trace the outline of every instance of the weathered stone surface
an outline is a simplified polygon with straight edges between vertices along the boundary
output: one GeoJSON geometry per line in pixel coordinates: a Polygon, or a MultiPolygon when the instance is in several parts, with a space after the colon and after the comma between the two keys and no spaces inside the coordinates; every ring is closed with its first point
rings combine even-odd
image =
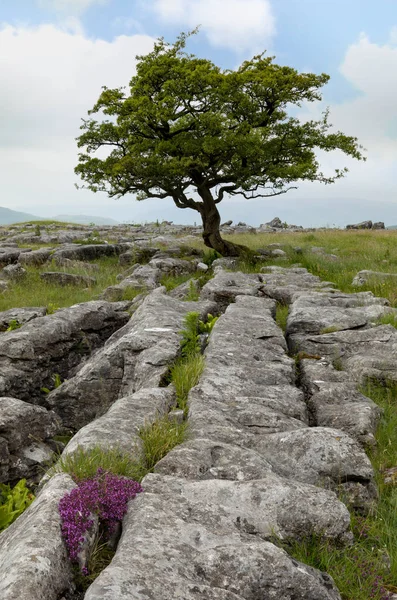
{"type": "MultiPolygon", "coordinates": [[[[201,294],[201,299],[209,299],[218,303],[223,310],[232,302],[234,302],[238,295],[259,296],[263,296],[262,289],[262,285],[257,274],[245,274],[238,272],[228,272],[221,270],[203,287],[201,294]]],[[[268,306],[274,306],[269,304],[268,306]]]]}
{"type": "Polygon", "coordinates": [[[397,274],[395,273],[391,273],[375,271],[367,270],[359,271],[352,281],[352,285],[357,287],[365,285],[370,282],[392,280],[396,280],[397,274]]]}
{"type": "Polygon", "coordinates": [[[8,461],[7,468],[3,468],[3,473],[0,477],[0,482],[17,481],[23,477],[33,481],[43,474],[38,471],[51,456],[53,450],[44,444],[45,440],[55,435],[60,426],[55,414],[41,407],[35,406],[14,398],[0,397],[0,437],[6,441],[8,461]]]}
{"type": "Polygon", "coordinates": [[[389,309],[387,299],[375,298],[371,292],[354,295],[335,293],[311,293],[295,294],[292,299],[293,303],[288,316],[286,334],[301,333],[327,333],[323,329],[332,328],[338,330],[363,328],[374,322],[389,309]]]}
{"type": "Polygon", "coordinates": [[[9,326],[11,321],[16,321],[21,325],[26,323],[38,317],[45,316],[46,312],[46,307],[25,307],[23,308],[16,308],[5,311],[0,312],[0,331],[5,331],[9,326]]]}
{"type": "Polygon", "coordinates": [[[357,383],[363,383],[367,377],[385,380],[397,380],[396,362],[397,358],[397,330],[388,324],[367,329],[338,331],[321,335],[314,335],[292,334],[288,337],[288,344],[291,352],[295,353],[300,352],[325,358],[333,364],[337,361],[339,368],[344,368],[357,383]]]}
{"type": "Polygon", "coordinates": [[[128,250],[130,246],[127,244],[87,244],[83,245],[71,244],[65,247],[57,249],[52,256],[53,260],[56,262],[60,259],[69,258],[67,259],[86,261],[94,260],[103,256],[111,256],[118,255],[128,250]]]}
{"type": "Polygon", "coordinates": [[[131,265],[139,263],[140,264],[147,262],[156,254],[158,248],[149,247],[145,247],[141,248],[137,247],[133,247],[119,255],[119,265],[131,265]]]}
{"type": "Polygon", "coordinates": [[[54,372],[63,378],[67,377],[72,369],[77,365],[94,349],[103,343],[113,332],[121,327],[129,320],[130,316],[125,310],[125,306],[101,301],[92,301],[56,311],[54,314],[36,318],[14,331],[2,333],[0,337],[0,394],[4,396],[12,396],[34,403],[44,401],[44,396],[40,390],[44,387],[52,388],[54,372]]]}
{"type": "Polygon", "coordinates": [[[343,431],[349,434],[365,446],[375,444],[374,436],[381,414],[379,407],[370,399],[359,392],[347,373],[334,370],[332,365],[324,361],[306,360],[301,361],[300,366],[301,381],[307,393],[307,401],[311,417],[311,424],[317,426],[332,427],[343,431]]]}
{"type": "Polygon", "coordinates": [[[144,388],[134,394],[118,399],[103,416],[99,417],[80,429],[76,435],[72,438],[66,447],[63,454],[72,454],[79,447],[85,450],[95,446],[101,446],[105,449],[113,447],[129,453],[135,448],[139,453],[141,441],[138,435],[139,431],[143,426],[155,421],[156,417],[167,414],[175,402],[175,392],[169,388],[144,388]]]}
{"type": "Polygon", "coordinates": [[[257,453],[253,450],[204,438],[196,438],[176,447],[155,465],[155,472],[193,480],[210,479],[222,479],[242,481],[261,479],[268,471],[272,471],[271,465],[257,453]]]}
{"type": "Polygon", "coordinates": [[[20,248],[10,247],[0,247],[0,267],[4,267],[7,265],[16,263],[18,261],[20,254],[24,251],[20,248]]]}
{"type": "Polygon", "coordinates": [[[131,503],[115,558],[86,592],[86,600],[122,600],[133,597],[146,600],[151,597],[160,597],[165,600],[202,598],[239,600],[256,597],[291,599],[336,600],[339,596],[330,579],[290,559],[286,553],[265,540],[277,533],[283,537],[298,536],[302,528],[344,541],[349,539],[349,515],[344,507],[331,492],[286,481],[268,472],[264,479],[243,483],[211,480],[190,483],[180,479],[150,474],[143,482],[145,493],[131,503]],[[144,523],[149,516],[151,525],[147,528],[144,523]]]}
{"type": "Polygon", "coordinates": [[[95,278],[83,275],[72,274],[63,272],[45,272],[40,274],[40,277],[47,283],[54,284],[62,286],[90,286],[95,285],[96,281],[95,278]]]}
{"type": "Polygon", "coordinates": [[[107,411],[116,399],[132,394],[143,388],[157,387],[180,350],[180,332],[183,328],[184,318],[188,312],[197,311],[204,317],[209,312],[214,313],[216,306],[212,303],[181,302],[166,295],[163,288],[159,288],[147,296],[121,332],[117,332],[114,338],[110,338],[104,347],[85,363],[77,374],[48,395],[47,399],[49,404],[61,417],[65,425],[75,428],[79,428],[107,411]]]}
{"type": "Polygon", "coordinates": [[[280,475],[294,480],[321,486],[334,487],[342,482],[351,481],[359,481],[365,484],[372,484],[373,478],[373,470],[370,462],[363,449],[352,438],[341,431],[335,429],[322,427],[315,427],[280,433],[270,434],[257,442],[256,449],[272,466],[274,471],[280,475]]]}
{"type": "Polygon", "coordinates": [[[178,286],[169,292],[170,296],[178,299],[183,300],[189,297],[193,292],[199,294],[200,290],[200,285],[197,279],[192,278],[186,282],[178,286]]]}
{"type": "Polygon", "coordinates": [[[372,229],[373,225],[372,221],[370,220],[366,221],[364,221],[357,224],[350,224],[346,226],[346,229],[372,229]]]}
{"type": "Polygon", "coordinates": [[[29,508],[11,525],[0,535],[0,597],[4,600],[56,600],[72,588],[72,572],[65,545],[61,535],[58,504],[63,495],[73,489],[75,485],[70,477],[65,474],[59,474],[52,478],[29,508]]]}
{"type": "Polygon", "coordinates": [[[317,291],[327,288],[333,288],[335,284],[321,281],[319,277],[313,275],[304,268],[300,267],[290,268],[285,268],[277,266],[272,266],[268,267],[263,267],[259,276],[262,286],[261,291],[263,295],[285,304],[290,304],[297,293],[313,289],[317,291]]]}
{"type": "Polygon", "coordinates": [[[5,278],[11,281],[19,281],[25,278],[28,272],[21,266],[18,262],[17,264],[10,264],[4,267],[2,271],[1,270],[1,275],[5,278]]]}
{"type": "Polygon", "coordinates": [[[385,229],[385,225],[384,222],[376,222],[372,224],[372,229],[385,229]]]}
{"type": "Polygon", "coordinates": [[[197,260],[189,261],[178,258],[174,258],[168,257],[166,258],[154,258],[148,263],[153,267],[159,270],[163,275],[167,275],[176,276],[182,274],[192,273],[196,271],[197,265],[197,260]]]}
{"type": "Polygon", "coordinates": [[[53,249],[45,247],[29,252],[25,252],[20,254],[18,258],[18,262],[23,265],[35,266],[39,266],[45,263],[50,259],[53,249]]]}

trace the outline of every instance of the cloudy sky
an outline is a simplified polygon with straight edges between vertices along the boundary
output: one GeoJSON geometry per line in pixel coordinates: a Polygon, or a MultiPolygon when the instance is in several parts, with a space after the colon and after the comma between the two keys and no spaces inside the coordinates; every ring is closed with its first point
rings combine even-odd
{"type": "Polygon", "coordinates": [[[135,56],[150,51],[156,38],[162,36],[171,42],[181,32],[201,25],[200,34],[190,41],[188,49],[197,55],[209,58],[224,68],[234,68],[243,60],[265,49],[281,64],[289,65],[303,71],[328,72],[332,80],[324,89],[324,104],[311,107],[310,112],[316,115],[329,105],[333,124],[347,134],[357,136],[367,150],[367,163],[357,163],[337,155],[320,158],[324,169],[347,165],[350,171],[346,178],[331,186],[304,184],[282,197],[252,201],[237,198],[223,201],[220,208],[223,219],[243,220],[254,225],[268,221],[277,215],[284,221],[308,226],[341,225],[366,219],[383,220],[389,225],[397,223],[397,0],[227,0],[0,0],[0,146],[1,206],[45,216],[63,213],[109,216],[120,221],[135,222],[162,219],[193,223],[199,216],[193,211],[176,209],[170,199],[135,202],[132,196],[116,200],[73,187],[78,181],[73,171],[77,161],[76,138],[81,120],[97,99],[102,86],[117,87],[127,84],[135,70],[135,56]]]}

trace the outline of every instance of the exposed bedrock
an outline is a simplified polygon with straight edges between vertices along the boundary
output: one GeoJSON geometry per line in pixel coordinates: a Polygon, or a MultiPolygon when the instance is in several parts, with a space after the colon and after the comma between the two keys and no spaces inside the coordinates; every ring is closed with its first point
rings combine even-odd
{"type": "Polygon", "coordinates": [[[180,332],[184,326],[184,318],[188,312],[197,311],[203,319],[207,314],[216,312],[217,307],[211,302],[181,302],[166,295],[163,288],[159,288],[148,295],[133,315],[127,325],[108,340],[104,347],[94,354],[83,366],[76,375],[51,392],[47,397],[48,403],[61,418],[64,425],[77,429],[105,413],[115,400],[132,394],[140,389],[159,386],[170,365],[180,352],[180,332]]]}
{"type": "Polygon", "coordinates": [[[0,397],[0,483],[5,482],[17,483],[20,479],[25,478],[34,483],[38,481],[42,475],[45,466],[51,458],[54,450],[54,444],[50,439],[57,433],[60,424],[54,413],[42,407],[36,406],[15,398],[0,397]]]}
{"type": "MultiPolygon", "coordinates": [[[[381,413],[377,406],[359,391],[356,382],[369,373],[369,364],[359,372],[358,361],[373,359],[373,352],[389,352],[389,368],[391,373],[396,331],[388,326],[375,326],[378,317],[390,308],[369,293],[347,295],[339,292],[302,269],[272,268],[269,273],[247,275],[217,270],[215,277],[203,288],[200,302],[182,302],[165,294],[162,287],[147,295],[130,319],[65,382],[47,396],[48,403],[62,419],[63,424],[79,430],[66,447],[65,454],[99,445],[140,452],[140,427],[169,412],[176,405],[172,386],[162,387],[169,367],[179,352],[185,314],[194,310],[204,316],[225,309],[213,328],[205,353],[205,367],[198,384],[189,392],[189,439],[168,453],[143,480],[144,492],[129,504],[116,554],[85,594],[85,600],[191,600],[199,598],[210,600],[342,600],[330,576],[293,560],[280,546],[292,539],[319,536],[343,545],[352,542],[348,505],[365,513],[376,499],[373,470],[363,447],[375,443],[374,432],[381,413]],[[290,349],[299,347],[298,357],[289,356],[284,334],[275,322],[276,300],[292,303],[288,321],[290,349]],[[320,333],[329,327],[343,330],[320,333]]],[[[0,538],[0,565],[17,564],[21,555],[21,574],[10,568],[8,600],[23,598],[56,600],[73,588],[59,529],[51,529],[56,520],[54,499],[43,526],[37,507],[46,493],[51,498],[72,484],[65,475],[47,481],[37,501],[0,538]],[[30,546],[41,564],[65,565],[57,581],[49,568],[29,572],[30,546]],[[54,554],[47,555],[47,543],[38,551],[43,535],[50,538],[54,554]],[[18,527],[25,515],[30,525],[26,539],[18,527]],[[14,555],[7,556],[14,535],[19,536],[14,555]]]]}
{"type": "Polygon", "coordinates": [[[53,477],[36,499],[21,516],[0,535],[0,596],[2,600],[49,600],[61,598],[63,593],[73,589],[73,574],[67,551],[60,533],[60,517],[58,509],[58,505],[61,498],[75,487],[73,480],[66,474],[60,474],[53,477]]]}
{"type": "Polygon", "coordinates": [[[80,364],[94,349],[103,344],[106,339],[128,321],[130,316],[126,310],[128,303],[115,304],[102,301],[92,301],[56,311],[54,314],[38,317],[28,322],[20,328],[13,331],[2,333],[0,337],[0,394],[15,397],[33,403],[45,402],[42,387],[54,387],[53,377],[56,373],[62,378],[67,377],[73,368],[80,364]]]}

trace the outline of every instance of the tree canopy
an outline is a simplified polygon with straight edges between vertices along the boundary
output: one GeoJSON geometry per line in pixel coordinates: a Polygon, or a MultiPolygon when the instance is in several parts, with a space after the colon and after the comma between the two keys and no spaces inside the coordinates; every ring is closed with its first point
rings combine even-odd
{"type": "Polygon", "coordinates": [[[295,188],[298,181],[319,181],[328,185],[346,174],[347,168],[336,169],[331,176],[323,175],[316,156],[316,150],[330,151],[338,149],[359,160],[364,158],[357,138],[333,131],[327,110],[320,119],[303,122],[291,114],[294,107],[323,99],[319,90],[330,80],[327,74],[300,73],[291,67],[278,65],[264,53],[244,62],[235,70],[223,70],[209,60],[199,58],[184,51],[188,34],[181,34],[173,45],[159,39],[150,54],[137,57],[136,73],[130,81],[129,90],[104,88],[98,100],[81,126],[82,131],[77,145],[85,150],[79,154],[79,163],[75,169],[90,190],[106,192],[111,198],[132,194],[139,200],[170,197],[178,208],[189,208],[199,212],[203,222],[205,244],[224,255],[239,254],[238,246],[222,239],[219,232],[220,218],[217,206],[226,196],[240,195],[247,199],[279,195],[295,188]]]}

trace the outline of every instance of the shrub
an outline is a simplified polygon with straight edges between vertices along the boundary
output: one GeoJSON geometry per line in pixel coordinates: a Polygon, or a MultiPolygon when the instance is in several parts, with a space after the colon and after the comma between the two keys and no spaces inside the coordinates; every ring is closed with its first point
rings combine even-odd
{"type": "Polygon", "coordinates": [[[0,484],[0,531],[6,529],[33,501],[35,497],[26,486],[26,480],[22,479],[12,488],[8,485],[4,484],[0,484]]]}

